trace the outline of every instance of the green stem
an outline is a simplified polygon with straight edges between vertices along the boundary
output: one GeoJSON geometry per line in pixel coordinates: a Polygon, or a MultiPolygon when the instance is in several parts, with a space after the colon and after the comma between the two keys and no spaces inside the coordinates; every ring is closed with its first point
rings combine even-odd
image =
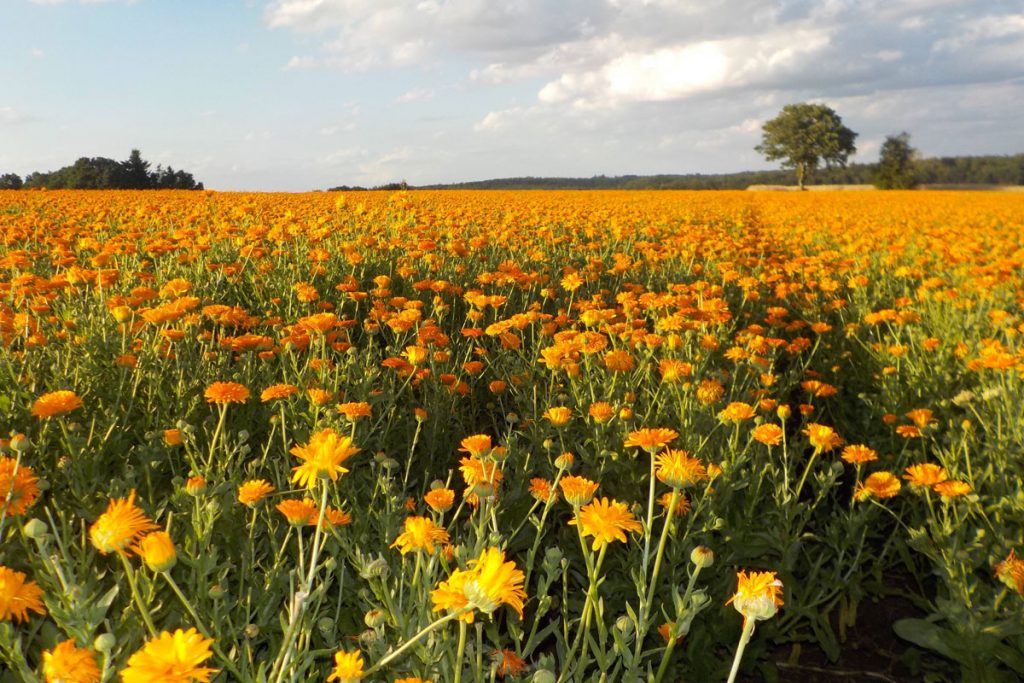
{"type": "Polygon", "coordinates": [[[460,683],[462,671],[462,663],[464,655],[467,637],[467,625],[465,621],[459,621],[459,638],[457,648],[453,683],[460,683]]]}
{"type": "MultiPolygon", "coordinates": [[[[169,572],[160,572],[191,616],[196,626],[203,634],[206,638],[213,638],[212,632],[204,626],[202,620],[193,606],[170,575],[169,572]]],[[[217,655],[224,663],[231,673],[239,680],[243,680],[243,677],[237,669],[232,661],[222,650],[215,641],[211,647],[217,655]]]]}
{"type": "Polygon", "coordinates": [[[424,637],[442,625],[463,614],[467,610],[461,610],[449,614],[433,622],[422,629],[394,651],[364,672],[364,677],[368,677],[371,674],[383,668],[402,654],[424,637]]]}
{"type": "Polygon", "coordinates": [[[128,562],[126,555],[121,552],[117,552],[117,554],[123,564],[132,595],[137,607],[142,615],[144,622],[151,637],[155,637],[157,633],[150,614],[138,591],[131,565],[128,562]]]}
{"type": "Polygon", "coordinates": [[[745,617],[744,622],[743,629],[727,683],[734,683],[737,675],[744,650],[751,638],[754,628],[755,620],[745,617]]]}

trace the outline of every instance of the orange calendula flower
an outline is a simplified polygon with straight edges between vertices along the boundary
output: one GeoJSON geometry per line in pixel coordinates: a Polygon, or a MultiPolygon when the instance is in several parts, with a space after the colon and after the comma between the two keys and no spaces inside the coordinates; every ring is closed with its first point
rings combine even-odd
{"type": "Polygon", "coordinates": [[[404,524],[404,530],[396,539],[390,548],[398,547],[403,555],[411,551],[422,550],[429,554],[433,554],[436,549],[436,544],[440,543],[444,544],[449,541],[449,535],[443,527],[438,527],[430,518],[417,516],[406,517],[404,524]]]}
{"type": "Polygon", "coordinates": [[[898,435],[906,439],[920,438],[922,434],[921,430],[915,425],[898,425],[895,430],[898,435]]]}
{"type": "Polygon", "coordinates": [[[544,412],[543,417],[549,421],[553,425],[557,427],[562,426],[568,423],[572,416],[572,410],[567,407],[551,407],[544,412]]]}
{"type": "Polygon", "coordinates": [[[859,444],[851,444],[844,448],[840,457],[846,462],[852,464],[860,464],[878,460],[877,452],[865,445],[859,444]]]}
{"type": "Polygon", "coordinates": [[[497,463],[493,462],[485,462],[475,457],[460,459],[460,469],[467,487],[479,495],[490,496],[502,480],[502,472],[497,463]]]}
{"type": "Polygon", "coordinates": [[[455,494],[453,490],[445,488],[440,488],[429,491],[424,497],[424,500],[429,507],[437,512],[445,512],[453,507],[455,494]]]}
{"type": "Polygon", "coordinates": [[[128,666],[121,673],[122,683],[207,683],[217,670],[201,665],[212,656],[211,647],[214,641],[204,637],[193,628],[186,630],[178,629],[171,633],[165,631],[145,643],[141,649],[132,654],[128,661],[128,666]]]}
{"type": "Polygon", "coordinates": [[[599,486],[599,484],[583,477],[574,475],[570,475],[564,477],[559,480],[559,486],[567,502],[574,507],[579,508],[589,503],[593,498],[599,486]]]}
{"type": "Polygon", "coordinates": [[[372,416],[372,409],[369,403],[363,402],[349,402],[338,405],[336,410],[352,421],[372,416]]]}
{"type": "Polygon", "coordinates": [[[510,650],[504,649],[490,652],[490,659],[496,667],[497,674],[501,679],[508,675],[517,676],[523,673],[527,670],[527,665],[525,661],[510,650]]]}
{"type": "Polygon", "coordinates": [[[172,447],[181,445],[183,442],[182,433],[180,429],[174,428],[163,430],[163,438],[165,445],[172,447]]]}
{"type": "Polygon", "coordinates": [[[948,479],[948,474],[944,467],[931,463],[924,463],[912,465],[906,468],[903,477],[911,486],[921,489],[931,488],[937,484],[948,479]]]}
{"type": "Polygon", "coordinates": [[[82,407],[84,401],[72,391],[60,390],[53,392],[47,393],[39,397],[33,404],[30,411],[32,415],[41,419],[60,415],[82,407]]]}
{"type": "Polygon", "coordinates": [[[678,432],[671,429],[663,428],[659,428],[649,429],[645,428],[640,430],[630,432],[627,438],[624,442],[624,447],[638,447],[642,448],[650,453],[652,453],[664,447],[678,437],[678,432]]]}
{"type": "Polygon", "coordinates": [[[223,405],[231,403],[244,403],[248,400],[250,393],[248,389],[243,385],[233,382],[214,382],[205,389],[204,396],[208,403],[223,405]]]}
{"type": "Polygon", "coordinates": [[[447,580],[441,581],[432,593],[433,611],[459,612],[459,619],[472,624],[476,609],[489,614],[503,604],[510,606],[522,617],[523,603],[527,593],[523,590],[524,574],[515,567],[515,562],[505,562],[504,552],[496,548],[488,548],[483,551],[479,558],[470,562],[470,570],[455,569],[447,580]]]}
{"type": "Polygon", "coordinates": [[[43,653],[43,672],[46,683],[99,683],[101,679],[101,672],[94,652],[86,648],[79,648],[73,640],[64,640],[53,648],[43,653]]]}
{"type": "Polygon", "coordinates": [[[592,548],[595,552],[614,541],[627,542],[626,531],[642,533],[642,526],[629,510],[627,504],[605,498],[593,501],[580,509],[576,518],[569,521],[570,525],[579,525],[584,537],[594,536],[592,548]]]}
{"type": "Polygon", "coordinates": [[[784,435],[784,431],[780,426],[773,423],[765,423],[755,427],[751,432],[751,437],[758,442],[768,446],[774,446],[778,445],[782,442],[784,435]]]}
{"type": "Polygon", "coordinates": [[[203,476],[192,476],[186,482],[185,489],[188,494],[194,496],[199,496],[204,494],[207,490],[207,482],[203,476]]]}
{"type": "Polygon", "coordinates": [[[809,423],[803,432],[808,438],[817,453],[832,451],[843,443],[843,439],[836,433],[832,427],[815,423],[809,423]]]}
{"type": "Polygon", "coordinates": [[[1016,557],[1014,548],[1012,549],[1006,559],[1000,562],[995,565],[995,575],[1008,587],[1024,597],[1024,561],[1016,557]]]}
{"type": "Polygon", "coordinates": [[[38,481],[31,467],[19,463],[16,459],[0,456],[0,507],[6,502],[5,514],[14,516],[23,514],[36,500],[39,494],[38,481]]]}
{"type": "Polygon", "coordinates": [[[492,448],[492,441],[490,436],[483,434],[479,434],[464,438],[460,443],[461,447],[459,451],[468,453],[472,456],[478,458],[490,452],[492,448]]]}
{"type": "Polygon", "coordinates": [[[331,673],[326,680],[329,682],[337,681],[340,683],[355,683],[363,678],[364,674],[364,660],[361,652],[357,650],[353,652],[343,651],[336,652],[334,656],[335,666],[331,673]]]}
{"type": "Polygon", "coordinates": [[[315,433],[306,445],[293,447],[290,452],[304,462],[293,469],[292,481],[311,489],[315,487],[318,478],[329,478],[336,482],[339,476],[350,471],[340,464],[361,450],[353,446],[352,441],[349,437],[340,435],[328,428],[315,433]]]}
{"type": "Polygon", "coordinates": [[[895,497],[899,492],[901,488],[901,482],[896,476],[889,472],[882,471],[873,473],[867,477],[863,483],[859,486],[854,495],[854,498],[859,501],[873,496],[877,498],[884,499],[895,497]]]}
{"type": "Polygon", "coordinates": [[[906,417],[910,418],[918,429],[924,429],[933,422],[933,411],[929,409],[919,408],[910,411],[906,413],[906,417]]]}
{"type": "Polygon", "coordinates": [[[238,495],[239,502],[249,506],[254,506],[258,503],[265,497],[274,491],[274,487],[264,480],[251,480],[243,483],[239,488],[238,495]]]}
{"type": "Polygon", "coordinates": [[[687,451],[674,449],[668,449],[655,456],[656,475],[659,480],[674,488],[683,488],[709,479],[708,474],[704,465],[696,458],[690,457],[687,451]]]}
{"type": "Polygon", "coordinates": [[[28,620],[29,609],[43,616],[46,612],[41,600],[42,590],[36,583],[26,580],[25,574],[0,565],[0,621],[14,620],[21,623],[28,620]]]}
{"type": "Polygon", "coordinates": [[[933,490],[945,499],[954,498],[969,495],[973,490],[972,486],[967,482],[956,480],[945,480],[934,485],[933,490]]]}
{"type": "Polygon", "coordinates": [[[170,535],[164,531],[157,531],[148,534],[141,539],[135,547],[135,551],[153,572],[163,572],[168,571],[176,564],[177,556],[176,550],[170,535]]]}
{"type": "Polygon", "coordinates": [[[633,369],[635,365],[635,360],[627,351],[619,349],[611,351],[605,354],[603,360],[607,369],[613,372],[627,372],[633,369]]]}
{"type": "Polygon", "coordinates": [[[279,502],[276,508],[286,519],[289,524],[293,526],[304,526],[310,524],[315,524],[314,518],[319,518],[319,512],[318,507],[311,499],[288,499],[279,502]]]}
{"type": "Polygon", "coordinates": [[[756,412],[752,405],[741,402],[734,402],[728,404],[719,414],[719,419],[724,422],[740,422],[752,419],[756,416],[756,412]]]}
{"type": "Polygon", "coordinates": [[[779,607],[784,604],[781,598],[783,583],[777,579],[775,572],[752,572],[738,571],[737,576],[738,584],[736,592],[726,604],[733,604],[736,610],[742,614],[745,620],[752,620],[756,621],[769,619],[777,613],[779,607]]]}
{"type": "MultiPolygon", "coordinates": [[[[350,524],[352,520],[352,516],[346,511],[327,506],[324,510],[324,514],[322,528],[338,527],[350,524]]],[[[317,514],[309,522],[310,525],[315,525],[318,518],[319,520],[319,514],[317,514]]]]}
{"type": "MultiPolygon", "coordinates": [[[[691,508],[690,502],[685,494],[679,493],[676,497],[675,505],[673,511],[674,516],[681,517],[687,515],[691,508]]],[[[672,493],[666,492],[657,499],[658,504],[667,511],[671,503],[672,493]]]]}
{"type": "Polygon", "coordinates": [[[588,411],[589,416],[596,422],[600,424],[609,421],[615,414],[615,410],[613,406],[606,402],[595,402],[590,405],[588,411]]]}
{"type": "Polygon", "coordinates": [[[552,490],[551,482],[543,478],[531,478],[529,489],[530,494],[539,502],[546,503],[551,497],[553,493],[557,501],[557,491],[552,490]]]}
{"type": "Polygon", "coordinates": [[[705,405],[709,405],[715,403],[721,399],[725,392],[724,386],[719,382],[715,380],[709,380],[705,379],[700,382],[697,387],[696,394],[698,401],[705,405]]]}
{"type": "Polygon", "coordinates": [[[261,402],[265,403],[275,400],[286,398],[294,395],[298,393],[298,387],[291,384],[276,384],[264,389],[261,393],[261,402]]]}
{"type": "Polygon", "coordinates": [[[111,499],[106,510],[90,528],[90,538],[94,546],[103,554],[123,551],[145,533],[157,528],[141,509],[135,505],[135,492],[134,488],[126,499],[111,499]]]}

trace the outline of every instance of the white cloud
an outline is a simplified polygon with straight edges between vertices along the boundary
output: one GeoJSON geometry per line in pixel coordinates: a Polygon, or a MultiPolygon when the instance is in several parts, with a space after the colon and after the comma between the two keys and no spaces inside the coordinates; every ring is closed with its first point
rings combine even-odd
{"type": "Polygon", "coordinates": [[[396,102],[401,103],[409,103],[419,101],[427,101],[431,99],[436,95],[434,89],[419,87],[408,91],[396,98],[396,102]]]}
{"type": "Polygon", "coordinates": [[[0,109],[0,124],[5,125],[13,125],[20,124],[32,121],[33,117],[11,106],[2,106],[0,109]]]}
{"type": "Polygon", "coordinates": [[[284,70],[307,69],[316,65],[316,60],[313,56],[292,56],[283,68],[284,70]]]}

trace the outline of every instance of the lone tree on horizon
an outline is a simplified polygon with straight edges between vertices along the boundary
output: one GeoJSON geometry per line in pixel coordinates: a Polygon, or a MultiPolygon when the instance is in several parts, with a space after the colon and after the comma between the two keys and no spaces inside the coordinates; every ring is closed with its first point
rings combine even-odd
{"type": "Polygon", "coordinates": [[[878,166],[874,174],[874,185],[880,189],[911,189],[917,186],[915,167],[917,152],[910,144],[910,134],[904,131],[899,134],[887,136],[881,148],[878,166]]]}
{"type": "Polygon", "coordinates": [[[754,148],[770,161],[783,160],[782,167],[795,169],[799,188],[803,190],[807,179],[822,161],[827,168],[846,165],[848,157],[856,152],[854,141],[858,134],[842,124],[841,116],[824,104],[798,103],[786,105],[776,117],[764,124],[762,142],[754,148]]]}

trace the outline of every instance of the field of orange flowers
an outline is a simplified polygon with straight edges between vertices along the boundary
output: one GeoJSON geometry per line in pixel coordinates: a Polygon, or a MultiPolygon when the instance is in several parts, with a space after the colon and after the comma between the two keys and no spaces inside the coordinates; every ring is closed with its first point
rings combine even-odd
{"type": "Polygon", "coordinates": [[[862,606],[899,598],[914,609],[891,627],[912,680],[1013,681],[1024,675],[1024,400],[1024,195],[968,193],[843,193],[448,192],[269,194],[0,191],[0,682],[127,683],[358,681],[402,682],[775,680],[809,648],[838,661],[862,606]]]}

